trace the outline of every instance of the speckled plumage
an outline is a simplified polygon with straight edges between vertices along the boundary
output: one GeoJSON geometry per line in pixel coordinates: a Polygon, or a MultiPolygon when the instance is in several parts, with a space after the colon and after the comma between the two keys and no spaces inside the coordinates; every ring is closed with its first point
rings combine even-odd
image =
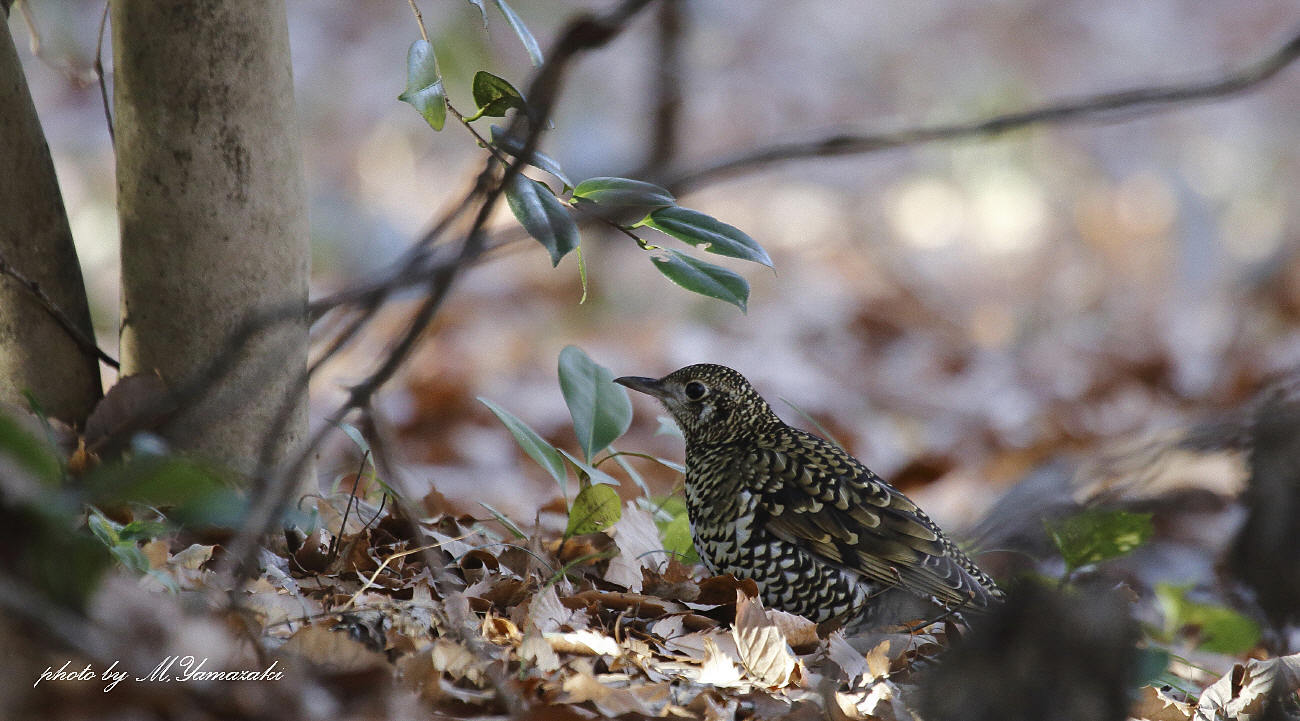
{"type": "Polygon", "coordinates": [[[880,594],[899,588],[936,607],[962,610],[984,610],[1003,595],[992,579],[973,563],[915,504],[838,446],[784,423],[741,374],[722,365],[701,364],[685,367],[660,379],[625,377],[615,381],[660,399],[682,430],[686,443],[686,501],[696,548],[710,572],[754,579],[767,605],[818,620],[843,619],[855,631],[885,620],[876,611],[880,594]]]}

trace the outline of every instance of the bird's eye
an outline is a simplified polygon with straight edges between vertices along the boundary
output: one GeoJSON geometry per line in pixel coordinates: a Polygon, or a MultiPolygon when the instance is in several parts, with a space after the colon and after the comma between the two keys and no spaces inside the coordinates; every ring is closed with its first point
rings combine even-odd
{"type": "Polygon", "coordinates": [[[694,401],[703,398],[707,393],[708,389],[704,384],[698,381],[691,381],[686,384],[684,391],[687,398],[694,401]]]}

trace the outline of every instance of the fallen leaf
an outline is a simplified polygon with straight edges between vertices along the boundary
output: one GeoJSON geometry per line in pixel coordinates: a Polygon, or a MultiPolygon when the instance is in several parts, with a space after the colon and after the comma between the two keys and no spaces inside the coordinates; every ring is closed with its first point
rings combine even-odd
{"type": "Polygon", "coordinates": [[[1139,690],[1137,700],[1130,709],[1129,713],[1130,717],[1142,721],[1187,721],[1191,719],[1194,712],[1192,704],[1176,700],[1165,693],[1165,691],[1152,686],[1145,686],[1139,690]]]}
{"type": "Polygon", "coordinates": [[[583,630],[571,632],[544,632],[543,635],[554,651],[586,655],[602,655],[617,656],[621,654],[621,649],[617,642],[611,637],[591,630],[583,630]]]}
{"type": "Polygon", "coordinates": [[[554,632],[565,626],[572,628],[584,628],[588,626],[585,613],[581,611],[573,611],[564,606],[560,601],[554,585],[549,585],[534,595],[530,604],[528,614],[528,623],[542,632],[554,632]]]}
{"type": "Polygon", "coordinates": [[[368,670],[387,667],[387,660],[384,655],[351,638],[345,633],[332,631],[324,625],[312,625],[304,628],[293,634],[281,648],[282,653],[333,673],[355,673],[368,670]]]}
{"type": "Polygon", "coordinates": [[[540,632],[531,627],[518,648],[518,654],[521,660],[532,665],[542,672],[552,672],[560,668],[561,662],[551,645],[540,632]]]}
{"type": "Polygon", "coordinates": [[[1235,664],[1230,671],[1203,691],[1198,701],[1198,714],[1204,714],[1207,710],[1231,718],[1238,718],[1248,714],[1262,713],[1263,706],[1270,692],[1280,695],[1293,692],[1300,688],[1300,653],[1288,656],[1261,660],[1252,659],[1243,664],[1235,664]]]}
{"type": "Polygon", "coordinates": [[[738,589],[737,594],[737,615],[732,631],[741,660],[748,675],[766,688],[782,688],[790,684],[796,673],[798,662],[791,650],[781,629],[771,621],[759,602],[751,599],[738,589]]]}
{"type": "Polygon", "coordinates": [[[665,566],[665,555],[658,529],[651,514],[629,502],[623,510],[621,518],[608,530],[619,550],[619,555],[611,559],[605,574],[605,580],[615,583],[637,592],[643,591],[643,579],[642,568],[656,570],[665,566]]]}
{"type": "Polygon", "coordinates": [[[730,656],[722,652],[714,640],[705,638],[704,643],[704,659],[696,679],[699,683],[722,687],[738,686],[742,684],[741,674],[735,663],[730,656]]]}

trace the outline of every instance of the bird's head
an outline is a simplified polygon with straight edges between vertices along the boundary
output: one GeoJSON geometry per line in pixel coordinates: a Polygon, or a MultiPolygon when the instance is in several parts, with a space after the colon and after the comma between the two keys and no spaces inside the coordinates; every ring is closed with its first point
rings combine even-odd
{"type": "Polygon", "coordinates": [[[696,364],[679,369],[660,379],[630,376],[617,378],[615,382],[658,399],[675,419],[688,443],[721,443],[743,439],[771,425],[780,421],[767,403],[740,373],[724,366],[711,364],[696,364]]]}

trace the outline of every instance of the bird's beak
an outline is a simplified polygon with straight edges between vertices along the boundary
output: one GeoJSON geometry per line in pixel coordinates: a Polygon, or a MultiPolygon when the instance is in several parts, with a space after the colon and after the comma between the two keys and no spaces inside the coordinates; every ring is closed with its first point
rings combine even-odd
{"type": "Polygon", "coordinates": [[[631,389],[651,396],[657,398],[662,398],[665,394],[665,390],[660,380],[652,378],[642,377],[627,376],[614,379],[613,382],[624,386],[631,389]]]}

